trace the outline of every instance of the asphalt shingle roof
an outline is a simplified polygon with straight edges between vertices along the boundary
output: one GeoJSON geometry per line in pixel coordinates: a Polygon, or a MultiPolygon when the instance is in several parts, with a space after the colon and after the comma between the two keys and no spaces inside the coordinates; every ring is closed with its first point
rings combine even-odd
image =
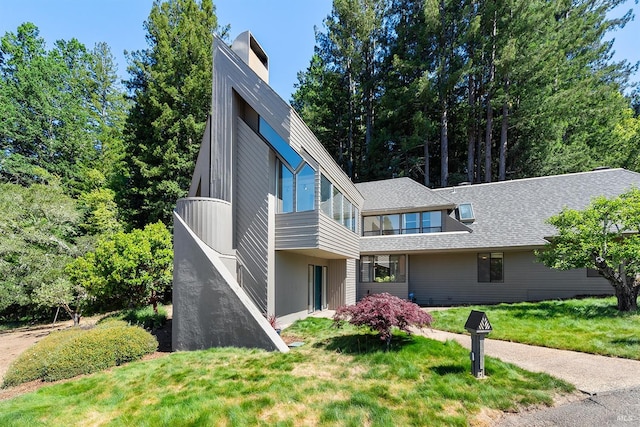
{"type": "Polygon", "coordinates": [[[406,211],[413,209],[417,209],[427,206],[445,209],[454,207],[453,203],[430,189],[407,177],[367,182],[355,184],[357,188],[364,197],[364,205],[362,210],[364,214],[377,212],[406,211]]]}
{"type": "MultiPolygon", "coordinates": [[[[461,250],[513,247],[536,247],[546,243],[544,237],[554,235],[555,228],[545,223],[546,219],[559,212],[564,207],[579,209],[586,207],[593,198],[600,195],[610,197],[618,195],[635,186],[640,188],[640,174],[622,169],[608,169],[589,172],[444,188],[428,191],[456,205],[463,203],[472,203],[476,221],[467,225],[473,232],[436,233],[394,236],[362,237],[360,245],[362,253],[461,250]]],[[[365,207],[368,193],[361,191],[365,197],[365,207]]]]}

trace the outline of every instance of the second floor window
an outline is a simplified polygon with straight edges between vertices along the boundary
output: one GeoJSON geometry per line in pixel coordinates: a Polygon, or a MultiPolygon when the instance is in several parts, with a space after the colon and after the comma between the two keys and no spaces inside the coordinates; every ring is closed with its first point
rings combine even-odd
{"type": "Polygon", "coordinates": [[[414,212],[398,214],[367,216],[363,216],[363,236],[391,235],[425,233],[435,233],[442,232],[442,211],[428,211],[426,212],[414,212]]]}

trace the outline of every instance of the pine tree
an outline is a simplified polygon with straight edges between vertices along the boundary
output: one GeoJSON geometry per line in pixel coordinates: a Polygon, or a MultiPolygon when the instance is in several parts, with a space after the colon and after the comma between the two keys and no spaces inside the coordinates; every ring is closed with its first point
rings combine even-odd
{"type": "Polygon", "coordinates": [[[118,189],[118,201],[125,211],[131,226],[141,228],[146,224],[160,220],[169,226],[172,220],[171,213],[177,199],[187,194],[200,143],[210,106],[212,78],[211,74],[213,33],[218,28],[212,0],[155,0],[145,27],[147,33],[148,49],[131,53],[129,57],[130,64],[128,70],[131,76],[126,85],[132,94],[133,106],[126,122],[126,179],[118,189]]]}

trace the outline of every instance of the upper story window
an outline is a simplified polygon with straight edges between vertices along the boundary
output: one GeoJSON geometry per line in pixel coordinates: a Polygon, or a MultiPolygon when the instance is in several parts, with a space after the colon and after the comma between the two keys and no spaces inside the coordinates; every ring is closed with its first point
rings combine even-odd
{"type": "Polygon", "coordinates": [[[277,165],[277,186],[278,212],[282,213],[299,212],[313,210],[315,209],[315,172],[307,163],[303,162],[303,166],[296,172],[292,172],[284,162],[278,160],[277,165]]]}
{"type": "Polygon", "coordinates": [[[442,232],[442,213],[439,211],[432,211],[430,212],[422,212],[422,232],[427,233],[442,232]]]}
{"type": "Polygon", "coordinates": [[[296,212],[314,210],[315,204],[315,171],[307,164],[305,164],[300,171],[296,173],[296,212]]]}
{"type": "Polygon", "coordinates": [[[389,235],[400,234],[400,214],[396,214],[394,215],[382,215],[382,235],[389,235]]]}
{"type": "Polygon", "coordinates": [[[459,205],[457,209],[458,219],[463,222],[473,222],[475,219],[473,208],[471,203],[463,203],[459,205]]]}
{"type": "Polygon", "coordinates": [[[303,160],[301,156],[265,121],[261,116],[259,119],[259,132],[269,143],[276,152],[281,156],[291,169],[297,170],[303,160]]]}
{"type": "Polygon", "coordinates": [[[357,232],[357,227],[359,212],[355,206],[331,181],[321,174],[320,185],[320,208],[323,213],[353,232],[357,232]]]}
{"type": "Polygon", "coordinates": [[[363,236],[391,235],[404,234],[429,233],[442,232],[442,211],[430,211],[428,212],[413,212],[398,214],[367,216],[363,217],[363,236]]]}

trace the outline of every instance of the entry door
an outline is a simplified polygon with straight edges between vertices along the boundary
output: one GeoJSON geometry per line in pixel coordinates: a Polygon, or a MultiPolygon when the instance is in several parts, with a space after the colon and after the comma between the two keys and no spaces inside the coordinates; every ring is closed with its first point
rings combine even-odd
{"type": "Polygon", "coordinates": [[[314,310],[323,310],[323,305],[322,303],[323,299],[323,273],[322,275],[323,270],[322,266],[315,266],[314,289],[314,310]]]}
{"type": "Polygon", "coordinates": [[[319,266],[309,265],[308,268],[308,311],[311,312],[318,310],[322,310],[327,307],[326,298],[326,293],[327,267],[323,266],[319,266]]]}

